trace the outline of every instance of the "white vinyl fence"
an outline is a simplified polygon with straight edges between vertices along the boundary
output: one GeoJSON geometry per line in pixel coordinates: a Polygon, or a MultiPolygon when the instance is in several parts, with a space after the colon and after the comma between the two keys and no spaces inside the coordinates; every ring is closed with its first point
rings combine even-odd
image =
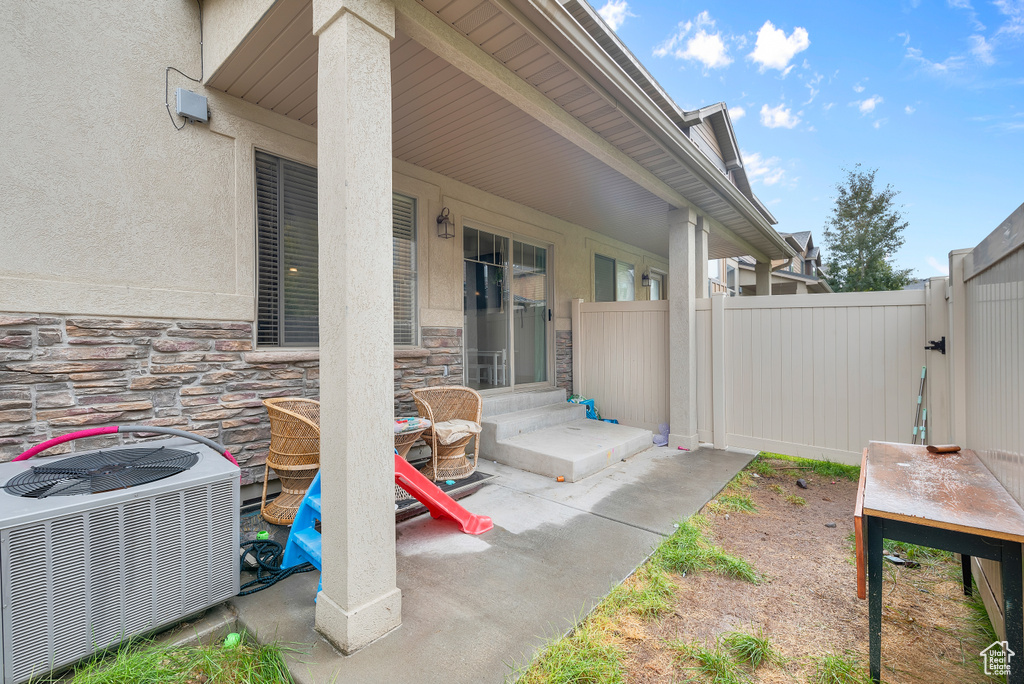
{"type": "Polygon", "coordinates": [[[895,292],[724,298],[720,296],[711,300],[712,322],[716,319],[714,307],[723,307],[724,326],[711,325],[711,354],[697,363],[714,367],[720,358],[725,370],[721,383],[711,383],[711,433],[704,437],[718,444],[783,453],[803,457],[859,463],[861,451],[870,440],[911,442],[922,368],[926,363],[926,299],[924,290],[895,292]],[[720,401],[724,420],[715,420],[713,406],[720,401]]]}
{"type": "MultiPolygon", "coordinates": [[[[934,363],[929,372],[945,379],[945,357],[937,352],[926,352],[929,313],[944,327],[947,315],[944,295],[930,298],[931,288],[945,282],[938,281],[925,290],[899,292],[738,297],[720,295],[696,301],[698,436],[702,442],[859,464],[861,451],[869,440],[911,441],[922,366],[934,363]]],[[[574,391],[596,399],[602,414],[627,424],[656,430],[659,424],[668,422],[668,310],[666,302],[575,303],[574,308],[574,391]]]]}
{"type": "MultiPolygon", "coordinates": [[[[955,372],[952,394],[963,401],[954,404],[957,443],[972,448],[1018,503],[1024,504],[1024,205],[1022,205],[973,250],[952,254],[951,278],[953,309],[950,329],[955,372]]],[[[1005,635],[999,563],[975,559],[976,580],[997,633],[1005,635]]]]}
{"type": "Polygon", "coordinates": [[[587,303],[578,300],[573,303],[573,364],[574,392],[598,399],[598,407],[603,417],[616,419],[625,424],[657,431],[659,424],[668,421],[668,361],[669,357],[668,306],[666,301],[587,303]]]}

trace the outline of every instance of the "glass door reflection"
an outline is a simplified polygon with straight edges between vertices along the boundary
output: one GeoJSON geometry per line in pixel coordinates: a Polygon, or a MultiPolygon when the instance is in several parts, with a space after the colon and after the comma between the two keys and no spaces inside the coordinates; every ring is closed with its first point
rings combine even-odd
{"type": "Polygon", "coordinates": [[[463,232],[464,242],[464,316],[465,374],[467,386],[480,390],[509,387],[512,379],[509,366],[510,332],[510,301],[508,285],[509,238],[466,227],[463,232]]]}
{"type": "Polygon", "coordinates": [[[548,378],[548,277],[546,249],[518,241],[513,241],[512,273],[513,277],[512,333],[514,349],[514,380],[516,385],[546,382],[548,378]]]}

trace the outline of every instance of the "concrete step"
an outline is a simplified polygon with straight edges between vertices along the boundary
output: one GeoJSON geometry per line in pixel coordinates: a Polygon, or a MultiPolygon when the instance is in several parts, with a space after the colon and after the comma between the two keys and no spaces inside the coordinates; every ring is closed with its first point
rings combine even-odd
{"type": "Polygon", "coordinates": [[[527,392],[513,392],[483,397],[482,414],[484,418],[557,404],[566,403],[566,393],[564,389],[551,389],[527,392]]]}
{"type": "Polygon", "coordinates": [[[570,482],[577,481],[652,446],[652,433],[648,430],[585,419],[581,419],[555,426],[529,432],[495,442],[489,446],[482,443],[481,457],[520,469],[555,478],[561,476],[570,482]]]}
{"type": "Polygon", "coordinates": [[[523,434],[586,418],[586,406],[563,402],[545,406],[482,418],[481,448],[484,455],[496,441],[508,439],[523,434]]]}

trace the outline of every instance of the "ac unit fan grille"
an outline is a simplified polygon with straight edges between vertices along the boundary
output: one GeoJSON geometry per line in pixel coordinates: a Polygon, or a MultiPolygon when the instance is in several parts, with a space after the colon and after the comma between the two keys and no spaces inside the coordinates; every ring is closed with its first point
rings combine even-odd
{"type": "Polygon", "coordinates": [[[96,493],[128,488],[156,481],[188,470],[198,462],[198,453],[160,446],[104,450],[67,458],[33,467],[13,477],[3,488],[9,493],[20,497],[43,498],[51,496],[66,496],[96,493]]]}

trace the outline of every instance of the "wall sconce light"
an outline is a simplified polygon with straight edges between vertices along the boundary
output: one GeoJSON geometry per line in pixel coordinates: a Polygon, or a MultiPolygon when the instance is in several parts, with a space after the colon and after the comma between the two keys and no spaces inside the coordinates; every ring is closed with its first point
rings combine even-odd
{"type": "Polygon", "coordinates": [[[437,234],[439,238],[446,239],[451,238],[455,236],[454,227],[450,215],[450,208],[444,207],[436,220],[438,227],[437,234]]]}
{"type": "Polygon", "coordinates": [[[641,282],[643,287],[650,287],[651,283],[650,275],[649,271],[644,271],[641,277],[641,282]]]}

